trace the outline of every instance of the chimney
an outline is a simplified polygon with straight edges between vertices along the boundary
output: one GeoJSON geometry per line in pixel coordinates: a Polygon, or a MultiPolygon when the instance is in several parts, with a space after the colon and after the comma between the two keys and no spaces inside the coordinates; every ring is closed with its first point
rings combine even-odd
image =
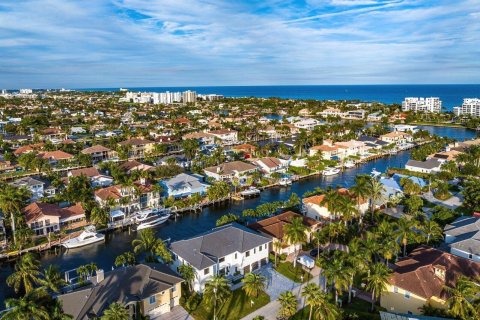
{"type": "Polygon", "coordinates": [[[146,180],[143,176],[141,179],[140,177],[140,184],[142,185],[146,185],[146,180]]]}
{"type": "Polygon", "coordinates": [[[104,279],[104,270],[102,269],[97,269],[96,274],[96,280],[97,284],[102,282],[104,279]]]}

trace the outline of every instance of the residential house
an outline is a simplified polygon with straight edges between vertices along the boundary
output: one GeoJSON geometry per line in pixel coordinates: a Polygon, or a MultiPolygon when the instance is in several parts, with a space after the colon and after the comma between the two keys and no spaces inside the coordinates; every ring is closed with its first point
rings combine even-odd
{"type": "Polygon", "coordinates": [[[40,151],[44,147],[44,143],[39,143],[35,144],[31,144],[23,146],[18,147],[14,152],[14,155],[17,157],[23,154],[36,151],[40,151]]]}
{"type": "Polygon", "coordinates": [[[460,257],[466,258],[476,262],[480,262],[480,218],[472,216],[461,216],[451,223],[446,225],[444,229],[445,243],[450,247],[450,253],[460,257]]]}
{"type": "Polygon", "coordinates": [[[250,158],[255,155],[256,149],[258,149],[254,146],[250,144],[243,144],[234,146],[230,149],[237,153],[239,153],[241,152],[245,154],[245,158],[247,159],[250,158]]]}
{"type": "Polygon", "coordinates": [[[288,161],[273,157],[265,157],[261,158],[255,159],[250,159],[251,162],[259,167],[261,171],[266,172],[264,173],[271,174],[277,172],[285,172],[288,167],[288,161]]]}
{"type": "Polygon", "coordinates": [[[96,145],[86,148],[81,151],[82,154],[90,155],[94,163],[99,162],[110,160],[117,158],[118,156],[117,152],[101,145],[96,145]]]}
{"type": "Polygon", "coordinates": [[[137,265],[119,268],[105,273],[101,270],[97,270],[96,276],[91,277],[90,283],[71,292],[59,295],[58,299],[62,304],[63,311],[75,320],[99,319],[112,302],[118,302],[126,308],[130,320],[138,319],[143,316],[148,316],[152,318],[161,317],[171,311],[174,307],[178,306],[181,295],[181,284],[184,280],[176,274],[165,265],[157,263],[145,263],[137,265]]]}
{"type": "Polygon", "coordinates": [[[132,172],[137,170],[142,171],[148,171],[156,169],[152,166],[145,164],[142,163],[135,160],[130,160],[124,162],[118,166],[118,168],[128,174],[132,173],[132,172]]]}
{"type": "Polygon", "coordinates": [[[52,232],[56,232],[63,228],[75,227],[83,224],[85,220],[85,211],[80,203],[75,204],[75,205],[63,208],[55,204],[34,202],[22,209],[22,212],[25,216],[25,221],[31,230],[32,229],[37,236],[45,236],[52,232]]]}
{"type": "Polygon", "coordinates": [[[480,276],[480,263],[476,262],[433,248],[425,246],[421,246],[411,252],[409,256],[401,259],[395,263],[394,271],[386,287],[386,290],[381,293],[381,306],[388,311],[403,313],[422,314],[421,309],[424,305],[429,304],[433,307],[443,309],[447,308],[447,301],[449,294],[445,287],[455,287],[458,278],[462,275],[474,279],[480,276]]]}
{"type": "Polygon", "coordinates": [[[342,158],[353,156],[356,156],[363,153],[367,150],[365,143],[361,141],[353,140],[348,140],[350,141],[340,142],[335,142],[334,146],[344,150],[343,152],[339,152],[339,156],[342,158]]]}
{"type": "Polygon", "coordinates": [[[182,140],[194,139],[198,141],[200,145],[204,145],[213,144],[215,141],[215,136],[209,133],[203,132],[196,132],[192,133],[186,134],[182,136],[182,140]]]}
{"type": "MultiPolygon", "coordinates": [[[[258,221],[247,226],[249,228],[266,236],[272,238],[273,243],[277,242],[281,242],[281,247],[278,253],[281,254],[292,254],[297,250],[301,249],[301,245],[297,244],[291,244],[286,241],[284,237],[285,233],[285,226],[290,225],[292,220],[298,217],[302,219],[303,223],[307,230],[306,233],[308,241],[311,239],[311,234],[320,228],[321,224],[319,221],[299,214],[291,211],[287,211],[278,215],[258,221]]],[[[276,250],[274,246],[272,250],[276,250]]]]}
{"type": "Polygon", "coordinates": [[[394,131],[380,136],[380,140],[387,142],[390,144],[396,144],[397,146],[404,145],[413,141],[413,136],[410,134],[405,132],[399,131],[394,131]]]}
{"type": "Polygon", "coordinates": [[[87,167],[89,168],[84,168],[72,170],[67,173],[67,178],[82,176],[82,175],[90,179],[91,184],[92,188],[101,187],[107,187],[113,185],[114,181],[114,179],[113,178],[109,176],[103,175],[94,167],[87,167]]]}
{"type": "Polygon", "coordinates": [[[328,108],[319,113],[322,117],[343,117],[344,115],[344,111],[343,113],[340,109],[334,108],[328,108]]]}
{"type": "MultiPolygon", "coordinates": [[[[333,216],[328,207],[328,204],[324,202],[325,194],[316,195],[302,199],[303,206],[302,210],[305,216],[313,219],[318,221],[327,220],[334,220],[338,218],[333,216]]],[[[349,197],[356,202],[356,208],[361,215],[365,214],[369,207],[369,202],[365,199],[357,199],[345,188],[341,188],[336,191],[342,196],[349,197]]]]}
{"type": "Polygon", "coordinates": [[[240,178],[256,171],[257,167],[251,164],[240,161],[234,161],[232,162],[228,162],[221,164],[217,166],[209,167],[205,168],[204,171],[205,175],[214,179],[218,181],[231,181],[235,177],[240,178]]]}
{"type": "Polygon", "coordinates": [[[412,160],[412,159],[408,160],[406,164],[405,165],[405,169],[415,172],[425,173],[440,172],[441,170],[441,165],[444,163],[435,158],[432,158],[425,161],[412,160]]]}
{"type": "Polygon", "coordinates": [[[365,118],[366,112],[365,110],[361,109],[358,109],[354,110],[350,110],[345,112],[343,116],[343,118],[350,119],[356,119],[361,120],[365,118]]]}
{"type": "Polygon", "coordinates": [[[237,143],[238,139],[238,132],[234,130],[226,129],[219,129],[221,130],[217,130],[209,131],[208,133],[213,136],[220,141],[222,145],[231,145],[237,143]]]}
{"type": "Polygon", "coordinates": [[[322,156],[322,158],[326,160],[330,160],[333,158],[338,157],[340,148],[338,146],[334,146],[322,144],[318,146],[314,146],[309,149],[309,156],[314,156],[318,153],[320,152],[322,156]]]}
{"type": "Polygon", "coordinates": [[[55,144],[59,143],[66,139],[67,139],[67,134],[64,132],[59,128],[46,128],[41,131],[41,137],[43,141],[49,141],[55,144]]]}
{"type": "Polygon", "coordinates": [[[203,183],[203,176],[195,175],[191,175],[182,173],[170,179],[161,181],[161,185],[165,190],[169,197],[179,198],[186,197],[196,194],[204,195],[207,192],[208,184],[203,183]]]}
{"type": "Polygon", "coordinates": [[[15,187],[20,188],[24,187],[25,188],[29,191],[31,192],[31,196],[29,200],[32,201],[32,202],[44,197],[44,187],[45,183],[42,181],[35,179],[31,177],[25,177],[18,179],[11,183],[10,184],[15,187]]]}
{"type": "Polygon", "coordinates": [[[9,172],[15,170],[15,165],[12,164],[11,161],[8,161],[0,160],[0,173],[7,172],[9,172]]]}
{"type": "Polygon", "coordinates": [[[42,158],[48,160],[48,161],[51,165],[55,165],[56,164],[60,161],[69,161],[74,159],[74,156],[70,154],[60,150],[55,150],[57,151],[48,151],[42,152],[38,154],[37,155],[38,158],[42,158]]]}
{"type": "Polygon", "coordinates": [[[199,292],[203,291],[206,282],[214,275],[223,275],[231,280],[238,278],[267,264],[272,241],[270,238],[260,234],[237,223],[233,223],[221,227],[215,228],[208,232],[192,238],[173,242],[170,247],[174,260],[171,266],[174,270],[178,270],[181,265],[186,264],[191,265],[195,271],[194,290],[199,292]]]}
{"type": "Polygon", "coordinates": [[[312,130],[317,126],[321,125],[322,123],[319,121],[315,119],[311,118],[302,118],[302,119],[293,123],[294,126],[300,129],[311,130],[312,130]]]}
{"type": "Polygon", "coordinates": [[[155,142],[149,140],[136,138],[132,138],[125,141],[119,142],[119,145],[123,147],[127,147],[128,149],[128,157],[130,158],[135,157],[139,157],[141,158],[145,156],[145,154],[151,153],[154,149],[155,142]]]}
{"type": "Polygon", "coordinates": [[[72,135],[73,134],[86,134],[87,132],[88,131],[84,128],[80,127],[71,127],[70,131],[72,135]]]}

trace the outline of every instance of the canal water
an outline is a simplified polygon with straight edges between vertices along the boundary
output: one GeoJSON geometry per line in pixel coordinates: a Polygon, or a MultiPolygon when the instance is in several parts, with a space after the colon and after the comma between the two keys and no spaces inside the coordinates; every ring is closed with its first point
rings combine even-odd
{"type": "MultiPolygon", "coordinates": [[[[305,192],[310,191],[317,187],[325,188],[329,186],[351,187],[357,174],[369,174],[374,168],[383,173],[390,167],[403,167],[410,157],[411,151],[404,151],[395,155],[375,160],[345,171],[338,175],[327,177],[318,176],[302,180],[289,187],[277,187],[264,190],[259,197],[242,201],[234,201],[222,206],[205,208],[201,213],[187,214],[174,221],[169,221],[155,229],[158,237],[165,239],[169,238],[173,241],[190,237],[209,230],[214,227],[217,219],[221,216],[230,212],[239,215],[244,209],[254,208],[262,203],[288,199],[293,192],[301,197],[305,192]]],[[[80,265],[93,262],[99,267],[109,271],[113,266],[115,258],[120,254],[131,249],[131,243],[138,235],[134,232],[130,233],[121,231],[116,231],[108,234],[105,243],[94,244],[82,248],[69,250],[57,249],[57,253],[51,252],[42,254],[41,259],[43,267],[54,263],[63,271],[74,269],[80,265]]],[[[475,131],[458,128],[432,127],[421,127],[432,133],[461,140],[475,138],[475,131]]],[[[14,262],[0,265],[0,310],[2,309],[4,299],[13,295],[13,290],[6,285],[6,277],[13,271],[14,262]]]]}

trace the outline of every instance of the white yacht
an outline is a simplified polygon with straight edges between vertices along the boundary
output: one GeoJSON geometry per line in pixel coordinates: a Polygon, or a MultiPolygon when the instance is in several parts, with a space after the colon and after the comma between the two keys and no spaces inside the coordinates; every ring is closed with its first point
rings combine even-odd
{"type": "Polygon", "coordinates": [[[377,177],[381,175],[382,173],[378,171],[374,168],[373,169],[371,172],[371,176],[373,177],[377,177]]]}
{"type": "Polygon", "coordinates": [[[151,228],[159,225],[162,224],[168,220],[171,215],[169,212],[163,212],[161,213],[157,213],[150,215],[139,223],[136,228],[137,231],[144,229],[151,228]]]}
{"type": "Polygon", "coordinates": [[[62,247],[63,246],[68,249],[81,247],[87,245],[105,240],[105,235],[98,233],[95,232],[95,228],[93,226],[91,227],[86,227],[84,231],[78,236],[68,240],[62,243],[62,247]]]}
{"type": "Polygon", "coordinates": [[[169,211],[168,209],[161,207],[163,208],[151,208],[145,209],[139,212],[135,215],[134,220],[136,223],[140,223],[150,218],[158,215],[164,213],[168,213],[169,211]]]}
{"type": "Polygon", "coordinates": [[[252,186],[250,186],[250,187],[240,192],[241,195],[244,196],[249,196],[256,195],[260,193],[260,190],[252,186]]]}
{"type": "Polygon", "coordinates": [[[328,167],[322,171],[322,175],[326,176],[330,176],[335,175],[339,173],[340,173],[340,169],[338,168],[332,167],[328,167]]]}
{"type": "Polygon", "coordinates": [[[345,168],[351,168],[355,167],[355,162],[352,160],[346,160],[348,161],[344,162],[344,164],[343,164],[345,168]]]}
{"type": "Polygon", "coordinates": [[[279,185],[283,186],[287,186],[292,185],[292,180],[290,178],[286,177],[282,177],[279,181],[279,185]]]}

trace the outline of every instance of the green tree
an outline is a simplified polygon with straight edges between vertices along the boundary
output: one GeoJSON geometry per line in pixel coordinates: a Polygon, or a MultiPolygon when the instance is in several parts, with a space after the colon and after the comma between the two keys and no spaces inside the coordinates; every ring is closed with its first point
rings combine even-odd
{"type": "Polygon", "coordinates": [[[25,205],[31,195],[29,191],[25,188],[17,188],[13,186],[8,184],[1,185],[2,192],[0,192],[0,208],[4,214],[10,218],[13,235],[14,243],[16,243],[16,238],[15,234],[16,226],[17,219],[19,219],[20,211],[25,205]]]}
{"type": "Polygon", "coordinates": [[[413,239],[416,235],[416,234],[413,228],[414,224],[415,223],[406,216],[402,216],[397,222],[397,228],[396,233],[398,238],[403,246],[403,255],[405,258],[406,254],[406,248],[408,243],[410,239],[413,239]]]}
{"type": "Polygon", "coordinates": [[[6,307],[8,308],[6,312],[2,314],[2,320],[21,320],[26,319],[51,320],[50,314],[45,305],[39,303],[39,297],[45,294],[42,289],[35,289],[28,292],[22,297],[17,299],[11,298],[6,300],[6,307]]]}
{"type": "Polygon", "coordinates": [[[259,274],[252,273],[248,273],[242,280],[243,285],[242,288],[245,292],[248,297],[250,297],[257,298],[259,294],[260,293],[265,289],[266,279],[265,277],[259,274]]]}
{"type": "Polygon", "coordinates": [[[383,200],[384,196],[385,188],[383,184],[378,181],[378,180],[372,177],[368,180],[369,193],[368,196],[370,200],[371,220],[373,223],[374,219],[374,214],[376,203],[382,200],[383,200]]]}
{"type": "Polygon", "coordinates": [[[296,267],[296,262],[299,250],[296,247],[305,243],[307,239],[306,233],[307,229],[303,222],[303,218],[297,217],[292,219],[291,223],[284,226],[284,237],[287,242],[295,246],[294,259],[294,267],[296,267]]]}
{"type": "Polygon", "coordinates": [[[280,303],[281,307],[279,311],[279,316],[283,319],[287,319],[294,315],[297,312],[298,304],[297,298],[295,296],[291,291],[286,291],[282,293],[281,293],[278,299],[279,303],[280,303]]]}
{"type": "Polygon", "coordinates": [[[116,257],[114,264],[118,267],[119,266],[132,266],[136,264],[136,259],[134,253],[133,253],[129,251],[125,252],[116,257]]]}
{"type": "Polygon", "coordinates": [[[49,265],[43,272],[43,277],[39,279],[41,281],[39,281],[41,285],[45,290],[56,293],[59,293],[61,288],[67,285],[66,281],[62,278],[61,274],[57,266],[53,265],[49,265]]]}
{"type": "Polygon", "coordinates": [[[194,269],[191,265],[183,264],[182,265],[178,267],[178,270],[183,279],[185,280],[188,286],[190,292],[191,292],[193,288],[192,284],[195,279],[196,274],[194,269]]]}
{"type": "Polygon", "coordinates": [[[117,302],[114,302],[109,305],[109,307],[103,312],[103,316],[99,319],[104,320],[128,320],[129,318],[129,314],[126,308],[121,304],[117,302]]]}
{"type": "Polygon", "coordinates": [[[106,209],[96,206],[91,210],[90,217],[90,221],[98,226],[103,226],[108,224],[110,217],[109,213],[106,209]]]}
{"type": "Polygon", "coordinates": [[[199,148],[199,142],[195,139],[187,139],[182,141],[182,148],[184,152],[187,159],[189,159],[189,160],[194,158],[199,148]]]}
{"type": "Polygon", "coordinates": [[[391,271],[385,264],[381,263],[377,263],[372,266],[369,274],[366,279],[367,284],[366,289],[372,292],[372,301],[371,310],[373,313],[375,306],[375,301],[381,297],[381,294],[386,288],[391,271]]]}
{"type": "Polygon", "coordinates": [[[40,277],[41,273],[39,269],[40,265],[40,262],[36,256],[32,253],[26,253],[21,259],[16,262],[13,273],[7,277],[6,281],[8,285],[14,288],[15,292],[19,293],[22,288],[25,293],[28,293],[34,290],[34,284],[41,284],[40,277]]]}
{"type": "Polygon", "coordinates": [[[229,185],[225,182],[221,181],[217,181],[207,189],[207,195],[209,200],[217,200],[222,199],[228,196],[230,191],[230,189],[229,185]]]}
{"type": "Polygon", "coordinates": [[[216,225],[217,227],[228,224],[232,222],[235,222],[239,220],[239,217],[236,215],[232,213],[227,213],[229,214],[223,215],[218,219],[217,218],[216,225]]]}
{"type": "Polygon", "coordinates": [[[445,286],[445,290],[449,293],[449,297],[447,300],[448,305],[450,314],[455,317],[461,319],[478,319],[478,307],[471,303],[477,299],[480,292],[478,285],[465,276],[461,275],[458,279],[455,287],[445,286]]]}
{"type": "Polygon", "coordinates": [[[224,303],[231,294],[230,287],[226,278],[220,275],[216,275],[209,279],[205,285],[204,293],[204,297],[205,301],[214,307],[213,314],[213,319],[216,320],[217,318],[217,309],[219,305],[224,303]]]}
{"type": "Polygon", "coordinates": [[[434,221],[426,219],[419,226],[425,237],[426,242],[427,246],[431,240],[436,241],[442,238],[443,236],[443,230],[440,226],[439,224],[434,221]]]}

